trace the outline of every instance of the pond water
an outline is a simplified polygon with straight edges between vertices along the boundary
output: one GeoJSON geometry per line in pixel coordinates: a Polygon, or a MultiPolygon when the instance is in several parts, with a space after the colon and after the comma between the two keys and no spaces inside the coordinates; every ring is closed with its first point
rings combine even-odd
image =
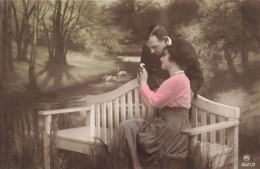
{"type": "MultiPolygon", "coordinates": [[[[35,106],[38,111],[43,110],[47,110],[58,109],[76,107],[85,106],[86,104],[84,99],[86,95],[92,95],[99,94],[111,91],[121,86],[131,80],[137,77],[136,76],[135,67],[139,64],[136,62],[122,62],[124,69],[124,74],[122,75],[118,75],[118,77],[116,72],[113,74],[107,76],[112,76],[116,79],[107,81],[104,79],[97,79],[95,82],[89,83],[84,84],[79,86],[61,90],[53,93],[47,93],[40,97],[35,106]]],[[[44,126],[43,118],[39,117],[39,126],[42,130],[44,126]]],[[[71,115],[74,120],[81,117],[75,117],[77,116],[71,115]]]]}

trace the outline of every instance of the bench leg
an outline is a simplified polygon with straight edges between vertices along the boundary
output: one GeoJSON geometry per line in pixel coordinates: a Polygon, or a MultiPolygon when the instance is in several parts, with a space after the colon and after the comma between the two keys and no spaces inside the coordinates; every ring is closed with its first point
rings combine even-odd
{"type": "Polygon", "coordinates": [[[50,142],[49,137],[47,132],[45,130],[44,135],[44,168],[46,169],[50,169],[50,148],[49,150],[50,146],[50,142]]]}
{"type": "Polygon", "coordinates": [[[234,160],[231,166],[232,169],[238,169],[238,156],[236,154],[234,157],[234,160]]]}

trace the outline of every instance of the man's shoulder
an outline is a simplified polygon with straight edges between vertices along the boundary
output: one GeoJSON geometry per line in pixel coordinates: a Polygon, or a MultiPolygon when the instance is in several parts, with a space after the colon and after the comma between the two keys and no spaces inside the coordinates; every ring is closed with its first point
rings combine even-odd
{"type": "Polygon", "coordinates": [[[143,44],[142,51],[143,54],[145,52],[147,54],[151,54],[149,47],[147,45],[143,44]]]}

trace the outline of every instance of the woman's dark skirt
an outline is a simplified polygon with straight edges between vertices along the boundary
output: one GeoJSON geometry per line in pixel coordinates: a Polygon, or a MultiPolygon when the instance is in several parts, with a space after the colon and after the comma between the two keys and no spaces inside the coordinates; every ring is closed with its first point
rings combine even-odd
{"type": "Polygon", "coordinates": [[[153,166],[160,166],[165,157],[175,155],[186,153],[188,148],[188,137],[180,133],[182,130],[191,128],[189,118],[188,109],[182,108],[174,108],[166,107],[161,110],[158,118],[154,118],[151,122],[146,121],[143,119],[133,119],[127,120],[121,123],[119,128],[115,131],[112,140],[110,149],[112,157],[114,164],[125,168],[142,169],[153,166]]]}

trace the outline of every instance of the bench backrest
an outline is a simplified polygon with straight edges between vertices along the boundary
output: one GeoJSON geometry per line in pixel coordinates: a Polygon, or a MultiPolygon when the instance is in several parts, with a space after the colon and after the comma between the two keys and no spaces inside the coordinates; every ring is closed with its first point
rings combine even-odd
{"type": "MultiPolygon", "coordinates": [[[[192,114],[191,123],[193,128],[208,125],[217,123],[225,121],[236,121],[239,119],[240,115],[240,109],[236,107],[229,106],[212,101],[205,98],[199,95],[197,97],[193,99],[192,104],[192,114]]],[[[203,142],[208,141],[212,143],[218,143],[224,145],[228,145],[228,132],[223,129],[224,130],[217,131],[213,131],[209,133],[201,134],[201,137],[196,138],[198,139],[198,140],[203,142]]]]}
{"type": "MultiPolygon", "coordinates": [[[[133,118],[143,118],[147,120],[151,119],[155,113],[155,109],[151,108],[146,108],[141,102],[139,95],[138,83],[136,79],[130,81],[122,86],[110,92],[102,94],[96,95],[90,95],[86,96],[86,100],[87,104],[92,106],[93,110],[94,118],[94,126],[106,128],[113,129],[117,128],[122,121],[133,118]]],[[[239,116],[239,108],[229,106],[212,101],[198,95],[192,102],[192,116],[191,123],[193,128],[196,127],[203,126],[220,122],[230,120],[238,120],[239,116]]],[[[213,143],[227,144],[227,138],[225,130],[222,130],[218,132],[214,131],[209,133],[201,134],[200,138],[196,138],[200,141],[209,141],[213,143]]]]}
{"type": "Polygon", "coordinates": [[[147,119],[152,118],[154,110],[153,108],[146,108],[141,102],[139,95],[138,87],[138,83],[136,79],[130,81],[122,86],[113,91],[102,94],[94,95],[86,95],[86,104],[94,106],[95,116],[95,127],[106,127],[112,129],[117,128],[122,121],[133,118],[142,118],[147,119]]]}

